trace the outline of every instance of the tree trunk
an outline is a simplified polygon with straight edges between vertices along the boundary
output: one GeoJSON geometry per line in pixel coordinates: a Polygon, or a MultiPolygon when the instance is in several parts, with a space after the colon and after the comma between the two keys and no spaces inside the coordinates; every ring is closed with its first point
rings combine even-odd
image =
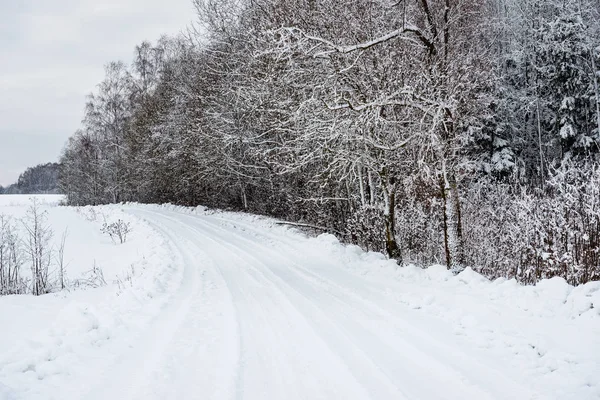
{"type": "MultiPolygon", "coordinates": [[[[544,174],[544,157],[542,141],[541,117],[540,114],[540,103],[539,96],[535,95],[537,96],[536,103],[536,110],[537,124],[538,142],[539,148],[540,166],[540,170],[541,186],[543,189],[545,183],[544,174]]],[[[537,88],[536,91],[537,94],[537,88]]]]}
{"type": "Polygon", "coordinates": [[[369,191],[369,204],[372,205],[375,203],[375,188],[372,174],[370,170],[368,170],[367,173],[368,177],[369,191]]]}
{"type": "Polygon", "coordinates": [[[456,179],[452,174],[450,184],[451,182],[452,205],[454,210],[455,222],[456,245],[455,252],[455,262],[458,266],[462,266],[465,262],[464,257],[464,253],[462,225],[462,216],[458,186],[456,179]]]}
{"type": "MultiPolygon", "coordinates": [[[[598,132],[597,135],[600,135],[600,92],[598,80],[598,75],[600,71],[596,71],[596,67],[595,62],[593,51],[590,51],[591,55],[591,59],[592,69],[594,80],[594,90],[596,99],[595,104],[596,102],[596,120],[598,132]]],[[[597,143],[598,147],[600,144],[597,143]]]]}
{"type": "Polygon", "coordinates": [[[244,208],[244,210],[246,210],[248,209],[248,205],[247,196],[245,188],[243,184],[241,184],[240,187],[240,191],[242,204],[244,208]]]}
{"type": "Polygon", "coordinates": [[[441,192],[443,203],[443,216],[444,246],[447,270],[459,268],[463,264],[462,237],[462,226],[459,198],[457,186],[455,179],[449,177],[446,168],[445,161],[442,167],[441,192]]]}
{"type": "Polygon", "coordinates": [[[386,204],[387,208],[385,216],[385,230],[386,250],[389,257],[396,260],[399,265],[402,261],[401,251],[397,243],[395,236],[395,184],[391,178],[390,181],[391,181],[386,189],[386,204]]]}
{"type": "Polygon", "coordinates": [[[364,181],[362,167],[359,163],[358,170],[359,190],[360,190],[361,206],[365,207],[366,203],[366,198],[364,185],[364,181]]]}

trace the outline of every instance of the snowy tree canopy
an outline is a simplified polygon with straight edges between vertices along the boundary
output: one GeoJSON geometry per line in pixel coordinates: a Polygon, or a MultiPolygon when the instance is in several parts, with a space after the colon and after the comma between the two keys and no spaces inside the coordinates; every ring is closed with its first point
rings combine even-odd
{"type": "Polygon", "coordinates": [[[590,193],[597,191],[600,142],[600,8],[595,1],[437,0],[375,1],[293,0],[194,0],[199,27],[180,38],[161,38],[155,45],[144,41],[134,49],[131,66],[117,61],[107,64],[105,78],[88,98],[82,125],[67,144],[62,157],[61,185],[71,204],[96,204],[125,201],[168,202],[245,210],[323,226],[364,247],[385,252],[399,262],[444,263],[453,270],[470,266],[492,277],[508,276],[533,284],[540,278],[559,275],[574,283],[600,279],[600,214],[590,193]]]}

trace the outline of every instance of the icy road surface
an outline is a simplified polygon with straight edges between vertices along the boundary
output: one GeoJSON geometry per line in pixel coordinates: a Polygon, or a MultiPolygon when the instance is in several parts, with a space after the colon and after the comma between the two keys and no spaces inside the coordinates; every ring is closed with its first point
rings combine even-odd
{"type": "MultiPolygon", "coordinates": [[[[511,281],[490,282],[469,270],[455,277],[439,266],[424,270],[412,267],[397,268],[377,254],[363,252],[353,246],[342,246],[330,234],[311,239],[285,227],[273,226],[247,216],[187,212],[176,207],[124,206],[124,212],[143,220],[164,238],[173,264],[179,269],[177,284],[169,286],[170,296],[147,323],[140,323],[134,340],[109,339],[98,345],[98,353],[114,354],[104,359],[91,351],[72,374],[79,391],[61,391],[59,386],[48,387],[45,398],[118,399],[312,400],[493,399],[600,399],[600,311],[598,284],[573,289],[560,280],[551,280],[527,289],[511,281]]],[[[6,377],[1,383],[12,386],[6,377]]]]}

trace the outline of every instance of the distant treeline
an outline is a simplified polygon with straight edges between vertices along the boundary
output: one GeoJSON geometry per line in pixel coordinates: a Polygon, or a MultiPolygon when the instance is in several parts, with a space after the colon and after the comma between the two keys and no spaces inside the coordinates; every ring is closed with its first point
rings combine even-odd
{"type": "Polygon", "coordinates": [[[11,185],[5,188],[0,185],[0,194],[59,194],[58,183],[60,164],[56,163],[46,163],[29,168],[19,176],[17,183],[11,185]]]}

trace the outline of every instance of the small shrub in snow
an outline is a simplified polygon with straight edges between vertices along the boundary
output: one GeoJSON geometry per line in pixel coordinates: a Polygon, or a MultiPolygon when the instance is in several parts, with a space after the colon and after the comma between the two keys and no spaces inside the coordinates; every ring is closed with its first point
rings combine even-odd
{"type": "Polygon", "coordinates": [[[83,278],[74,281],[74,287],[82,287],[80,286],[96,288],[108,285],[104,277],[103,270],[94,262],[92,269],[85,273],[83,278]]]}
{"type": "Polygon", "coordinates": [[[384,214],[380,208],[371,206],[363,206],[355,211],[348,219],[346,229],[346,235],[350,238],[351,242],[360,246],[369,251],[385,251],[385,244],[383,240],[384,214]]]}
{"type": "Polygon", "coordinates": [[[102,229],[101,228],[102,233],[108,234],[113,242],[117,244],[117,240],[122,244],[126,242],[128,233],[131,233],[131,228],[130,223],[124,221],[120,219],[115,222],[111,223],[104,222],[102,229]]]}
{"type": "Polygon", "coordinates": [[[132,287],[133,285],[133,278],[135,274],[135,268],[133,264],[131,264],[129,270],[122,276],[117,276],[117,278],[115,281],[118,287],[119,291],[120,292],[124,290],[128,287],[132,287]]]}
{"type": "Polygon", "coordinates": [[[85,219],[91,222],[95,222],[98,218],[98,213],[95,208],[91,207],[82,207],[84,208],[79,208],[78,211],[83,215],[85,219]]]}
{"type": "Polygon", "coordinates": [[[573,285],[600,280],[600,195],[600,168],[596,165],[578,165],[567,163],[550,170],[545,191],[527,189],[515,184],[487,184],[483,181],[473,185],[465,194],[463,201],[463,228],[466,262],[488,278],[515,278],[524,284],[535,284],[541,280],[558,276],[573,285]]]}

